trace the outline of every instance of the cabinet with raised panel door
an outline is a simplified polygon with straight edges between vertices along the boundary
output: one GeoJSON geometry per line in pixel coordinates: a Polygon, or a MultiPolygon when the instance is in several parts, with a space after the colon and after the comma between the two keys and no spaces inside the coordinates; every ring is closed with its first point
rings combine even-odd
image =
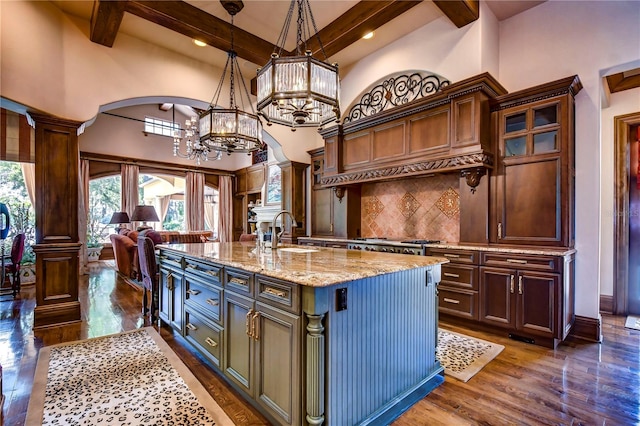
{"type": "Polygon", "coordinates": [[[496,98],[492,105],[494,126],[497,144],[497,163],[494,172],[495,215],[493,216],[495,231],[490,233],[490,241],[502,244],[573,247],[574,185],[574,97],[582,86],[577,76],[567,78],[496,98]]]}
{"type": "Polygon", "coordinates": [[[235,385],[250,397],[281,424],[300,424],[301,399],[298,392],[302,383],[300,375],[301,337],[299,287],[288,283],[226,267],[226,285],[224,299],[225,346],[223,358],[223,372],[235,385]]]}
{"type": "Polygon", "coordinates": [[[159,303],[159,318],[181,334],[183,333],[183,300],[182,289],[184,276],[183,269],[184,258],[170,254],[165,253],[160,257],[159,280],[159,293],[158,297],[159,303]]]}
{"type": "Polygon", "coordinates": [[[491,326],[507,329],[513,337],[536,343],[540,343],[553,346],[566,337],[573,321],[573,299],[571,285],[566,281],[570,279],[573,257],[566,258],[559,256],[532,255],[497,253],[483,253],[482,265],[480,269],[480,291],[482,295],[480,310],[480,321],[491,326]]]}

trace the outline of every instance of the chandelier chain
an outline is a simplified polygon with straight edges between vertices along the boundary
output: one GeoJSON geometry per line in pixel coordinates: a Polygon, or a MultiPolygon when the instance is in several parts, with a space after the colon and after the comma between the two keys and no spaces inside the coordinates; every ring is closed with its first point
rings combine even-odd
{"type": "MultiPolygon", "coordinates": [[[[309,6],[309,14],[312,24],[315,36],[316,37],[320,47],[320,49],[323,55],[325,60],[328,60],[328,57],[324,49],[324,47],[319,35],[319,34],[315,21],[314,17],[309,6]]],[[[308,0],[307,0],[307,4],[308,4],[308,0]]]]}
{"type": "Polygon", "coordinates": [[[275,46],[274,47],[274,54],[277,54],[277,56],[281,57],[285,44],[287,38],[293,12],[294,6],[294,2],[292,1],[289,8],[287,15],[285,19],[285,22],[282,28],[275,46]]]}

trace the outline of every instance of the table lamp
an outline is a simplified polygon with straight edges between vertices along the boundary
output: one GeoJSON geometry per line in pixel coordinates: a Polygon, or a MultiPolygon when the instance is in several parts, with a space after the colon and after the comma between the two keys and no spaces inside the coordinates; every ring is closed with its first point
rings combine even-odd
{"type": "Polygon", "coordinates": [[[124,228],[124,224],[129,223],[131,222],[127,213],[122,211],[123,212],[114,212],[110,220],[109,224],[116,224],[120,225],[116,228],[116,232],[119,229],[124,228]]]}
{"type": "Polygon", "coordinates": [[[152,228],[152,227],[147,225],[147,221],[155,222],[159,221],[157,214],[154,207],[150,205],[139,205],[135,207],[135,208],[131,218],[131,222],[143,222],[143,224],[136,229],[139,231],[152,228]]]}

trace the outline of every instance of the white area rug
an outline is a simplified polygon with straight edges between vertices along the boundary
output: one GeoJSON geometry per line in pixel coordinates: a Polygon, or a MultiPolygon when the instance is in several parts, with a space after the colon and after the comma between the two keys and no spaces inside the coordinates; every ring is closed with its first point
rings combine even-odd
{"type": "Polygon", "coordinates": [[[436,356],[445,370],[445,375],[453,377],[464,382],[466,382],[477,373],[503,350],[504,346],[447,330],[439,329],[438,334],[438,344],[436,350],[436,356]]]}
{"type": "Polygon", "coordinates": [[[26,421],[26,425],[77,425],[81,424],[126,425],[231,425],[234,424],[157,332],[151,326],[139,330],[108,336],[50,346],[40,350],[26,421]]]}
{"type": "Polygon", "coordinates": [[[631,329],[640,330],[640,318],[635,316],[627,316],[625,324],[625,327],[631,329]]]}

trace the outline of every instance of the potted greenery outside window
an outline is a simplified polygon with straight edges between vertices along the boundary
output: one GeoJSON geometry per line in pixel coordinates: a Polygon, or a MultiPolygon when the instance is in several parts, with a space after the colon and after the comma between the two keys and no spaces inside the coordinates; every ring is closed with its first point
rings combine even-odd
{"type": "Polygon", "coordinates": [[[29,243],[25,242],[25,246],[22,259],[20,263],[20,281],[21,285],[35,283],[36,277],[36,261],[35,254],[32,247],[29,243]]]}

